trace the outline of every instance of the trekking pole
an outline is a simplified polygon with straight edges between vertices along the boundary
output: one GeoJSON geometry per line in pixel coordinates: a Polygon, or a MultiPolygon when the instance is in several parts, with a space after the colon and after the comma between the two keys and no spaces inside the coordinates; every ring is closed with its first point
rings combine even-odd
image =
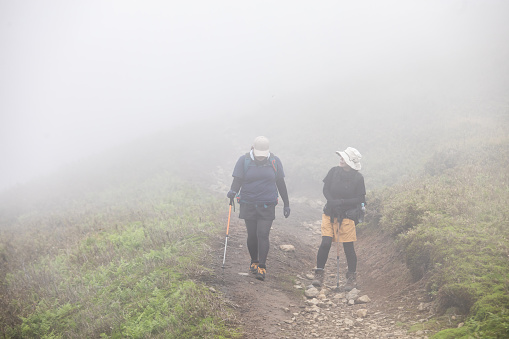
{"type": "Polygon", "coordinates": [[[339,245],[339,241],[337,241],[336,244],[337,244],[336,249],[337,247],[337,279],[336,290],[339,291],[339,285],[340,267],[340,263],[339,259],[340,253],[339,245]]]}
{"type": "MultiPolygon", "coordinates": [[[[336,291],[339,291],[340,271],[340,261],[339,259],[340,255],[339,236],[339,228],[341,227],[342,219],[339,219],[338,217],[338,224],[336,240],[337,247],[336,245],[337,251],[337,277],[336,281],[337,281],[336,287],[336,291]]],[[[334,229],[335,231],[337,230],[335,229],[334,229]]]]}
{"type": "Polygon", "coordinates": [[[232,197],[230,200],[229,209],[228,220],[226,233],[225,244],[223,260],[222,267],[224,269],[226,253],[227,244],[229,233],[229,228],[231,215],[232,205],[234,205],[234,200],[232,197]]]}

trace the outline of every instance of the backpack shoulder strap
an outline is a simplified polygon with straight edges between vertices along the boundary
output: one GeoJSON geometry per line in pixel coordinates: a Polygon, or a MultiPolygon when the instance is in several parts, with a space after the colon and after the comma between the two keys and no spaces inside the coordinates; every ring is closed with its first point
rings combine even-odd
{"type": "Polygon", "coordinates": [[[277,164],[276,159],[273,153],[270,153],[268,161],[269,161],[271,165],[274,170],[274,171],[277,175],[277,164]]]}
{"type": "MultiPolygon", "coordinates": [[[[275,157],[273,153],[270,153],[268,160],[268,161],[272,167],[275,173],[277,174],[277,162],[275,157]]],[[[245,155],[244,164],[244,173],[246,173],[249,166],[252,160],[251,157],[250,153],[246,153],[245,155]]]]}

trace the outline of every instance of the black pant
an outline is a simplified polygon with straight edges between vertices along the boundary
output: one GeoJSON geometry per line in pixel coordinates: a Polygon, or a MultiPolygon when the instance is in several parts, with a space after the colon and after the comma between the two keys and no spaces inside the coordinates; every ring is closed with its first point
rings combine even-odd
{"type": "Polygon", "coordinates": [[[246,218],[245,222],[247,230],[248,235],[247,240],[247,245],[249,253],[251,257],[251,262],[258,262],[260,267],[266,268],[266,261],[269,250],[269,235],[273,220],[247,220],[246,218]]]}
{"type": "MultiPolygon", "coordinates": [[[[326,236],[322,236],[322,241],[318,251],[317,258],[317,268],[323,269],[327,261],[332,242],[332,237],[326,236]]],[[[343,245],[344,250],[347,261],[348,269],[349,272],[356,272],[357,260],[356,252],[355,251],[353,242],[344,242],[343,245]]]]}

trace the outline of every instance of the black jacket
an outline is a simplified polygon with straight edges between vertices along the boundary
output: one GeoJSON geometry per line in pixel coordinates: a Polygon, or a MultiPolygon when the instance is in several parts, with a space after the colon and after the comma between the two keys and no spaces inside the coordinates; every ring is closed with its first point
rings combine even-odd
{"type": "Polygon", "coordinates": [[[324,208],[324,213],[329,216],[340,217],[344,217],[344,213],[348,210],[358,207],[361,203],[365,203],[365,198],[366,192],[364,183],[364,179],[361,173],[355,170],[346,171],[342,168],[337,166],[330,169],[327,175],[323,180],[324,184],[323,193],[327,201],[327,203],[324,208]]]}

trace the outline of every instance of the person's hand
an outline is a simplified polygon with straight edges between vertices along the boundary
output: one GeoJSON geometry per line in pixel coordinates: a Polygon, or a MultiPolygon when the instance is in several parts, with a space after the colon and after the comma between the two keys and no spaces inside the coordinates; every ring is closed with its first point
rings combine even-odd
{"type": "Polygon", "coordinates": [[[342,206],[343,202],[342,199],[333,199],[328,201],[328,205],[329,205],[331,209],[338,209],[342,206]]]}
{"type": "Polygon", "coordinates": [[[237,192],[236,192],[232,190],[231,190],[227,193],[227,197],[230,199],[232,199],[236,196],[237,192]]]}
{"type": "Polygon", "coordinates": [[[284,211],[283,209],[284,217],[287,218],[288,218],[290,214],[290,210],[291,211],[289,206],[284,206],[284,211]]]}

